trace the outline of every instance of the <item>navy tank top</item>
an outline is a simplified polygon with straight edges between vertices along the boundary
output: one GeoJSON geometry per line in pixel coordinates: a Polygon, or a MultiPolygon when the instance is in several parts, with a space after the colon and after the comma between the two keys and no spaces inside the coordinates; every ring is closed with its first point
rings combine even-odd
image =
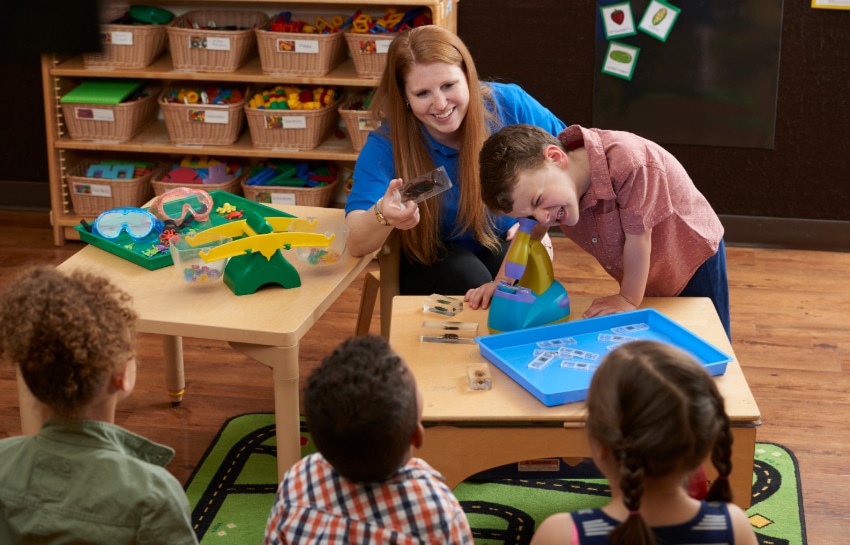
{"type": "MultiPolygon", "coordinates": [[[[727,505],[723,502],[707,502],[703,501],[699,511],[690,521],[676,525],[652,528],[658,543],[668,545],[686,544],[691,545],[734,545],[734,537],[727,505]]],[[[621,523],[610,517],[599,509],[586,509],[570,513],[575,524],[581,545],[606,545],[610,543],[607,535],[621,523]]]]}

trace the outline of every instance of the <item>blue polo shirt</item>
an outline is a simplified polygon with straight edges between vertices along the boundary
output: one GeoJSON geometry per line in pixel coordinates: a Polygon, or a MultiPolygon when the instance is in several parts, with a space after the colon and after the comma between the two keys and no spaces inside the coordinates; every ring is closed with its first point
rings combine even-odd
{"type": "MultiPolygon", "coordinates": [[[[358,157],[353,175],[355,182],[346,204],[346,214],[354,210],[368,210],[383,196],[390,181],[396,177],[392,149],[388,127],[383,126],[371,133],[358,157]]],[[[484,84],[491,87],[498,118],[502,126],[523,123],[538,126],[557,136],[566,125],[518,85],[491,82],[484,84]]],[[[433,139],[427,131],[423,130],[431,157],[436,167],[443,166],[451,179],[453,186],[442,199],[443,207],[441,231],[441,240],[459,243],[473,252],[479,252],[482,248],[471,232],[455,232],[454,227],[459,224],[457,219],[460,185],[457,171],[459,155],[456,149],[443,145],[433,139]]],[[[495,215],[495,234],[502,235],[517,221],[505,215],[495,215]]]]}

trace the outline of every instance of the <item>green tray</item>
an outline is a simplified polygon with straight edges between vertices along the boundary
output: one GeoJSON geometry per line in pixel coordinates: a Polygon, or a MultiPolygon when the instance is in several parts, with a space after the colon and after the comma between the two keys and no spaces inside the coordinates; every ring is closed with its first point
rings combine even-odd
{"type": "MultiPolygon", "coordinates": [[[[113,240],[105,239],[86,230],[83,226],[79,225],[75,227],[83,241],[136,264],[149,270],[154,270],[173,265],[172,257],[168,250],[162,251],[153,255],[146,254],[159,243],[158,235],[152,235],[143,241],[135,241],[127,233],[122,231],[117,239],[113,240]]],[[[226,203],[236,206],[238,210],[253,211],[265,217],[295,217],[290,214],[225,191],[216,190],[209,193],[213,200],[214,208],[207,222],[199,223],[195,222],[181,230],[181,234],[191,230],[201,230],[231,222],[214,210],[226,203]]]]}

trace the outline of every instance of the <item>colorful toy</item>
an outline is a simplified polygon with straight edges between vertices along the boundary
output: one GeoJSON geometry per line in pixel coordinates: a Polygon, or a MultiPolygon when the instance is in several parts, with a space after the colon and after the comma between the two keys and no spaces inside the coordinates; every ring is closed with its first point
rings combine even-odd
{"type": "Polygon", "coordinates": [[[566,290],[561,283],[555,280],[551,259],[542,244],[530,237],[531,230],[537,224],[535,220],[528,218],[519,218],[520,227],[507,256],[505,275],[519,281],[515,284],[500,282],[493,296],[488,317],[488,328],[493,333],[523,329],[564,321],[570,316],[570,301],[566,290]]]}
{"type": "Polygon", "coordinates": [[[185,237],[177,235],[171,238],[170,251],[174,265],[179,277],[189,284],[195,286],[207,286],[212,285],[222,280],[224,270],[228,261],[227,258],[209,262],[204,261],[200,256],[200,252],[231,242],[230,238],[219,235],[215,236],[209,235],[207,241],[201,245],[192,246],[186,242],[185,237]]]}
{"type": "Polygon", "coordinates": [[[315,110],[334,104],[340,95],[339,89],[334,87],[314,86],[307,86],[301,87],[290,85],[278,85],[273,88],[255,94],[249,101],[249,107],[257,109],[315,110]]]}
{"type": "Polygon", "coordinates": [[[162,182],[182,184],[220,184],[225,183],[240,175],[242,167],[238,162],[232,161],[225,163],[217,159],[204,156],[185,156],[178,166],[174,166],[171,171],[164,175],[162,182]]]}
{"type": "Polygon", "coordinates": [[[351,19],[344,20],[342,16],[334,16],[329,21],[321,16],[317,16],[312,26],[304,21],[293,21],[291,12],[286,11],[278,14],[268,26],[268,30],[274,32],[299,33],[318,33],[323,34],[341,32],[345,30],[351,23],[351,19]]]}
{"type": "Polygon", "coordinates": [[[327,161],[309,162],[298,162],[287,160],[279,160],[273,159],[254,166],[251,171],[245,185],[258,186],[318,187],[333,183],[337,179],[338,167],[332,162],[327,161]]]}
{"type": "Polygon", "coordinates": [[[419,7],[403,13],[398,12],[396,8],[390,7],[386,9],[384,16],[374,20],[371,15],[362,13],[358,10],[352,18],[351,21],[352,28],[351,32],[356,33],[396,33],[412,28],[432,24],[432,19],[429,8],[419,7]]]}
{"type": "Polygon", "coordinates": [[[245,95],[245,91],[238,88],[224,88],[219,85],[210,85],[204,88],[176,89],[170,90],[166,95],[162,97],[163,102],[170,103],[199,104],[235,104],[241,102],[245,95]]]}
{"type": "MultiPolygon", "coordinates": [[[[199,253],[199,257],[206,262],[230,258],[224,270],[223,280],[235,295],[252,294],[262,287],[270,284],[279,285],[285,288],[295,288],[301,285],[300,275],[293,265],[286,260],[281,251],[296,248],[330,248],[338,235],[347,240],[347,231],[329,234],[306,232],[316,229],[319,221],[297,218],[263,217],[256,212],[248,211],[243,219],[220,225],[195,234],[186,236],[185,241],[191,246],[203,245],[220,236],[236,239],[231,242],[199,253]]],[[[315,264],[322,263],[314,258],[315,264]]]]}

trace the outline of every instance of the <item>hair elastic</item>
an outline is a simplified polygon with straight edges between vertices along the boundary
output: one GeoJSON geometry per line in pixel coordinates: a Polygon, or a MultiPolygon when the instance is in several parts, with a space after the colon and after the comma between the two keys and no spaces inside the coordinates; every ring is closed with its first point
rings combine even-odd
{"type": "Polygon", "coordinates": [[[638,516],[640,515],[640,511],[638,510],[630,510],[629,512],[629,516],[638,516]]]}
{"type": "Polygon", "coordinates": [[[728,480],[728,476],[726,475],[721,475],[717,477],[717,480],[724,481],[728,480]]]}

